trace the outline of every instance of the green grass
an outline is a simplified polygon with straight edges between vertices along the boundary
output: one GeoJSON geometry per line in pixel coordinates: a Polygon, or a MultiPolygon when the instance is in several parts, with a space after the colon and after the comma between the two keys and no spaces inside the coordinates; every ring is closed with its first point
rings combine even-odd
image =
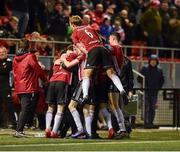
{"type": "MultiPolygon", "coordinates": [[[[6,132],[3,134],[2,130],[0,133],[0,150],[3,151],[90,151],[122,151],[140,151],[138,150],[145,151],[180,151],[180,133],[176,131],[169,131],[147,130],[134,130],[131,135],[131,137],[126,139],[120,140],[110,140],[106,138],[107,136],[107,132],[105,131],[101,131],[100,134],[104,139],[97,140],[81,139],[54,139],[38,138],[32,137],[34,138],[16,138],[12,137],[12,132],[6,132]]],[[[37,132],[33,132],[33,134],[37,134],[37,132]]]]}

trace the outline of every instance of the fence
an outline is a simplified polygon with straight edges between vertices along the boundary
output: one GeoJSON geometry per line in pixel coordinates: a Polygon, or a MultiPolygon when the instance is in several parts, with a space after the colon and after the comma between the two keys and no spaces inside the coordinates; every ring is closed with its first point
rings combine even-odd
{"type": "MultiPolygon", "coordinates": [[[[158,104],[156,109],[156,113],[154,121],[154,125],[161,126],[167,126],[176,127],[176,128],[180,127],[180,89],[179,89],[165,88],[167,89],[162,89],[159,91],[158,100],[158,104]]],[[[143,94],[141,93],[145,91],[145,89],[143,89],[135,88],[134,91],[136,92],[134,93],[138,95],[137,109],[137,113],[134,115],[136,118],[136,124],[141,125],[143,126],[145,123],[145,112],[144,114],[146,107],[145,107],[144,92],[143,94]]]]}

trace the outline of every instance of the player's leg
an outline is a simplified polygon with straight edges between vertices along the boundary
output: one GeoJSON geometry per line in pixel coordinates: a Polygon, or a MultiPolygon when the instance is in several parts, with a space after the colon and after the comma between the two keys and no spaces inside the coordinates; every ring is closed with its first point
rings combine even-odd
{"type": "Polygon", "coordinates": [[[48,85],[48,90],[46,98],[46,102],[48,105],[48,109],[46,113],[46,123],[45,136],[48,138],[50,138],[51,134],[51,125],[53,118],[53,113],[55,109],[56,104],[55,91],[55,82],[50,82],[49,87],[48,85]]]}
{"type": "Polygon", "coordinates": [[[58,136],[58,131],[60,126],[63,115],[65,104],[58,104],[57,107],[57,112],[54,119],[54,123],[53,128],[51,133],[51,137],[54,138],[58,138],[59,134],[58,136]]]}
{"type": "Polygon", "coordinates": [[[79,132],[84,132],[83,126],[80,118],[79,111],[78,113],[77,108],[78,102],[74,100],[71,100],[68,106],[69,109],[73,118],[77,128],[77,132],[78,132],[81,133],[79,132]]]}
{"type": "Polygon", "coordinates": [[[93,117],[94,115],[95,105],[85,104],[83,108],[83,112],[85,121],[85,125],[86,131],[88,135],[88,137],[91,137],[92,135],[92,129],[91,129],[93,117]]]}
{"type": "Polygon", "coordinates": [[[73,135],[72,133],[72,138],[78,138],[83,135],[85,134],[84,128],[81,121],[80,116],[80,115],[77,109],[77,105],[82,102],[82,81],[80,81],[76,87],[75,91],[74,92],[69,105],[68,106],[69,109],[72,115],[77,128],[77,133],[76,131],[73,135]]]}
{"type": "Polygon", "coordinates": [[[90,79],[92,75],[93,71],[93,69],[84,69],[83,74],[84,74],[82,83],[82,87],[83,91],[82,89],[83,93],[83,97],[84,99],[87,95],[88,97],[89,92],[88,94],[90,85],[90,79]]]}
{"type": "Polygon", "coordinates": [[[119,129],[118,134],[122,134],[126,132],[126,130],[124,122],[124,116],[121,109],[119,105],[119,93],[115,92],[110,92],[109,95],[109,99],[112,111],[116,118],[118,123],[119,129]]]}
{"type": "Polygon", "coordinates": [[[111,115],[107,109],[107,103],[103,102],[101,102],[100,105],[100,111],[103,115],[105,119],[106,123],[108,127],[108,138],[111,139],[115,136],[115,134],[114,130],[112,126],[111,115]]]}
{"type": "Polygon", "coordinates": [[[53,113],[55,109],[55,105],[53,104],[48,104],[48,109],[46,113],[46,123],[45,136],[48,138],[50,138],[51,134],[51,125],[53,117],[53,113]]]}
{"type": "Polygon", "coordinates": [[[84,73],[82,84],[83,97],[85,100],[89,100],[88,99],[90,84],[90,79],[93,73],[95,68],[97,68],[98,64],[99,65],[101,57],[100,54],[101,56],[100,51],[100,47],[96,47],[98,48],[94,48],[88,53],[85,67],[83,73],[84,71],[83,75],[84,73]]]}
{"type": "Polygon", "coordinates": [[[64,110],[64,108],[66,104],[67,100],[68,88],[68,84],[62,81],[58,81],[56,82],[55,83],[55,94],[57,106],[57,111],[54,119],[54,123],[53,128],[51,133],[51,137],[56,138],[58,137],[58,130],[63,116],[64,110]]]}
{"type": "Polygon", "coordinates": [[[118,89],[121,94],[125,94],[125,92],[121,82],[119,78],[113,68],[114,67],[113,64],[111,56],[105,48],[102,48],[101,50],[102,66],[105,70],[106,69],[107,76],[111,79],[114,84],[118,89]]]}
{"type": "Polygon", "coordinates": [[[119,78],[116,74],[113,68],[110,68],[106,69],[106,72],[109,78],[111,79],[114,84],[118,89],[121,94],[124,94],[125,92],[121,82],[119,78]]]}

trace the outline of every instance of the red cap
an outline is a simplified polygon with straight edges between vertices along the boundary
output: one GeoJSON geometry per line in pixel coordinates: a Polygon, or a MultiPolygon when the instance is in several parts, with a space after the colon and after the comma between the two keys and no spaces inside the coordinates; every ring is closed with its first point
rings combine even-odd
{"type": "Polygon", "coordinates": [[[151,2],[151,6],[159,7],[160,5],[160,1],[158,0],[152,0],[151,2]]]}

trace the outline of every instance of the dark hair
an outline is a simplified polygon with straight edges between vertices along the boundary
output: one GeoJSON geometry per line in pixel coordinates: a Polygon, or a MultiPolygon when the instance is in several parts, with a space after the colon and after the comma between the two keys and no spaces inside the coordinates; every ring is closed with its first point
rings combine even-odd
{"type": "Polygon", "coordinates": [[[67,50],[73,50],[73,45],[71,44],[67,46],[67,50]]]}
{"type": "Polygon", "coordinates": [[[116,37],[117,41],[120,42],[121,38],[120,34],[117,32],[113,32],[111,35],[116,37]]]}
{"type": "Polygon", "coordinates": [[[28,50],[29,46],[29,41],[27,39],[23,38],[23,40],[22,38],[19,44],[19,48],[24,48],[22,49],[28,50]]]}

